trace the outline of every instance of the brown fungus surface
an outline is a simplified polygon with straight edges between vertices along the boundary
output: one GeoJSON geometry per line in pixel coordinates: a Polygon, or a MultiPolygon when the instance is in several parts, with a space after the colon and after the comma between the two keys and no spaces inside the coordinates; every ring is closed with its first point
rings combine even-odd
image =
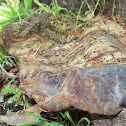
{"type": "Polygon", "coordinates": [[[116,114],[122,110],[122,108],[126,106],[126,86],[125,82],[126,74],[126,69],[125,65],[126,59],[126,45],[125,39],[126,31],[122,27],[117,24],[102,17],[97,17],[91,20],[84,28],[82,32],[77,31],[77,39],[73,38],[73,33],[66,28],[66,26],[62,27],[62,32],[57,32],[57,26],[61,28],[60,24],[53,26],[53,29],[48,26],[53,24],[54,20],[52,20],[48,17],[40,16],[36,19],[37,23],[32,22],[31,19],[29,25],[23,27],[20,32],[15,33],[16,31],[16,24],[13,24],[13,27],[6,28],[3,32],[3,44],[10,54],[14,56],[18,59],[20,69],[19,73],[21,82],[20,87],[25,94],[34,99],[43,111],[59,111],[71,107],[71,106],[92,113],[107,115],[111,115],[116,114]]]}

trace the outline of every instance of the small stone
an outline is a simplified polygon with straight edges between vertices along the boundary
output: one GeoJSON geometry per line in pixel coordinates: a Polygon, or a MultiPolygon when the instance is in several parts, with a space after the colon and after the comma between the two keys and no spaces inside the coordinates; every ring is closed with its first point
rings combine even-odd
{"type": "Polygon", "coordinates": [[[4,102],[4,96],[2,95],[0,95],[0,103],[4,102]]]}

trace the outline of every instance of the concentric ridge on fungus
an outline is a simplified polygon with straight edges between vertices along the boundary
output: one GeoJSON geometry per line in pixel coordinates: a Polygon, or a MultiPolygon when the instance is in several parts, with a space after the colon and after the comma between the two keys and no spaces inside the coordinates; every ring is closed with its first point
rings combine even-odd
{"type": "MultiPolygon", "coordinates": [[[[92,113],[107,115],[112,115],[117,113],[121,111],[123,107],[126,107],[126,68],[125,66],[126,58],[125,31],[118,25],[108,20],[101,17],[92,20],[92,26],[87,28],[83,33],[83,37],[80,35],[82,40],[66,43],[67,44],[58,43],[54,41],[48,41],[45,43],[37,39],[33,39],[33,40],[26,43],[18,44],[12,44],[6,36],[6,33],[3,40],[5,48],[7,47],[10,55],[16,56],[19,62],[20,72],[19,70],[21,85],[20,83],[20,87],[24,93],[31,97],[35,99],[35,100],[42,110],[47,111],[59,111],[71,107],[71,106],[92,113]]],[[[41,27],[46,30],[46,27],[41,27]]],[[[59,36],[56,33],[57,39],[59,36]]],[[[15,38],[10,40],[16,40],[15,38]]],[[[68,37],[67,35],[63,37],[68,37]]]]}

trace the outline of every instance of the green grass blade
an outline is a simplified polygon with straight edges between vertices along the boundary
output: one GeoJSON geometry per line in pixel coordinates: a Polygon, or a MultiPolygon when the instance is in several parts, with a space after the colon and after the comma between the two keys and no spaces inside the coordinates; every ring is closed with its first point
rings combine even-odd
{"type": "Polygon", "coordinates": [[[112,12],[112,16],[115,23],[116,23],[116,20],[114,14],[115,2],[115,0],[113,0],[113,5],[112,12]]]}
{"type": "Polygon", "coordinates": [[[37,121],[33,121],[26,123],[18,125],[19,126],[27,126],[36,125],[49,126],[65,126],[61,124],[56,122],[52,122],[50,123],[45,121],[39,120],[35,120],[37,121]]]}
{"type": "Polygon", "coordinates": [[[61,116],[66,120],[68,120],[68,118],[61,112],[60,111],[61,116]]]}
{"type": "Polygon", "coordinates": [[[94,9],[94,14],[99,4],[99,0],[97,0],[97,2],[94,9]]]}
{"type": "MultiPolygon", "coordinates": [[[[9,80],[9,82],[5,87],[0,93],[1,94],[5,92],[8,92],[6,91],[10,88],[8,88],[11,83],[15,80],[18,75],[18,74],[14,76],[10,82],[9,80]]],[[[13,90],[12,88],[11,92],[13,90]]]]}
{"type": "Polygon", "coordinates": [[[54,16],[60,16],[61,14],[62,9],[63,10],[67,11],[67,9],[65,8],[61,8],[63,7],[58,6],[57,0],[52,0],[52,12],[54,16]]]}
{"type": "Polygon", "coordinates": [[[92,10],[88,2],[87,1],[87,0],[86,1],[86,3],[90,12],[92,12],[92,10]]]}
{"type": "Polygon", "coordinates": [[[125,19],[123,8],[122,11],[122,18],[125,23],[126,19],[126,17],[125,19]]]}
{"type": "Polygon", "coordinates": [[[41,3],[37,0],[34,0],[34,4],[35,3],[42,8],[40,9],[45,12],[49,12],[47,8],[41,3]]]}
{"type": "Polygon", "coordinates": [[[69,19],[67,19],[67,21],[73,29],[75,32],[75,28],[74,24],[71,23],[69,19]]]}
{"type": "Polygon", "coordinates": [[[35,114],[27,111],[23,111],[26,113],[36,118],[46,121],[48,121],[48,120],[35,114]]]}
{"type": "Polygon", "coordinates": [[[24,0],[24,3],[26,11],[27,13],[32,7],[32,2],[34,1],[30,0],[24,0]]]}
{"type": "Polygon", "coordinates": [[[101,8],[100,1],[99,3],[100,13],[103,14],[105,7],[105,0],[104,0],[103,9],[101,8]]]}
{"type": "Polygon", "coordinates": [[[24,123],[17,126],[28,126],[37,125],[41,125],[42,123],[42,121],[40,120],[35,120],[37,121],[33,121],[26,123],[24,123]]]}
{"type": "Polygon", "coordinates": [[[0,63],[0,67],[6,74],[7,72],[1,64],[0,63]]]}
{"type": "Polygon", "coordinates": [[[42,126],[64,126],[64,125],[57,122],[51,122],[49,123],[48,123],[42,126]]]}
{"type": "Polygon", "coordinates": [[[10,15],[10,11],[8,10],[7,10],[0,8],[0,12],[1,14],[5,14],[10,15]]]}
{"type": "Polygon", "coordinates": [[[14,15],[16,15],[16,11],[15,10],[11,4],[9,0],[8,0],[8,6],[9,4],[8,8],[12,11],[10,12],[14,15]]]}
{"type": "MultiPolygon", "coordinates": [[[[39,120],[39,124],[40,125],[40,124],[44,126],[63,126],[65,125],[61,124],[58,122],[51,121],[37,115],[33,113],[27,111],[23,111],[26,113],[36,118],[41,119],[39,120]]],[[[29,124],[33,125],[32,122],[28,122],[30,123],[27,123],[28,126],[28,124],[31,125],[29,124]]],[[[26,126],[26,123],[21,125],[19,126],[26,126]]],[[[38,124],[36,124],[35,123],[37,123],[38,123],[38,122],[34,122],[34,123],[35,125],[38,125],[38,124]]]]}
{"type": "Polygon", "coordinates": [[[16,63],[15,61],[17,60],[15,58],[7,55],[2,47],[0,47],[0,67],[5,73],[6,71],[4,68],[4,64],[11,66],[16,66],[15,62],[16,63]],[[12,59],[12,58],[15,60],[14,62],[12,59]]]}
{"type": "MultiPolygon", "coordinates": [[[[55,7],[56,6],[58,8],[57,0],[55,0],[55,7]]],[[[54,1],[54,0],[51,0],[53,1],[54,1]]]]}
{"type": "Polygon", "coordinates": [[[75,34],[76,32],[77,25],[78,23],[79,17],[81,13],[81,8],[82,10],[83,5],[85,2],[85,0],[84,0],[81,5],[79,9],[79,10],[76,21],[75,28],[75,34]]]}
{"type": "Polygon", "coordinates": [[[12,17],[9,17],[11,18],[4,21],[0,22],[0,25],[6,26],[5,25],[9,24],[18,19],[18,16],[16,15],[12,17]]]}
{"type": "Polygon", "coordinates": [[[17,73],[14,77],[15,78],[11,78],[13,79],[8,83],[6,87],[7,87],[15,80],[18,75],[17,73]]]}
{"type": "Polygon", "coordinates": [[[76,125],[73,121],[71,116],[70,115],[68,111],[66,113],[67,118],[70,120],[73,125],[73,126],[77,126],[76,125]]]}
{"type": "Polygon", "coordinates": [[[87,121],[88,124],[85,126],[90,126],[90,120],[88,118],[84,117],[80,119],[77,125],[78,126],[82,126],[80,125],[83,121],[87,121]]]}

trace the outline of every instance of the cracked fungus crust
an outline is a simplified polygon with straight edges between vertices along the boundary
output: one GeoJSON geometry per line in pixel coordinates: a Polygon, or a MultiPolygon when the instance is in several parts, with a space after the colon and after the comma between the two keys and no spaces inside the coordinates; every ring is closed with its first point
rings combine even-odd
{"type": "Polygon", "coordinates": [[[61,43],[57,43],[53,40],[54,41],[48,41],[45,43],[37,40],[33,41],[23,44],[16,44],[9,46],[9,42],[4,44],[11,48],[9,48],[9,53],[17,57],[19,62],[21,83],[20,88],[21,86],[22,91],[30,97],[34,98],[42,110],[47,111],[59,111],[68,108],[72,106],[85,111],[92,113],[102,114],[107,115],[112,115],[117,113],[121,111],[122,107],[126,106],[126,68],[125,66],[126,58],[125,31],[121,29],[121,27],[104,18],[99,18],[92,21],[92,26],[87,28],[84,33],[80,35],[81,40],[63,44],[61,43]],[[113,27],[109,27],[111,23],[113,27]]]}
{"type": "Polygon", "coordinates": [[[47,71],[41,73],[41,76],[35,76],[36,80],[37,80],[35,88],[32,88],[27,86],[26,88],[22,87],[25,92],[29,95],[30,94],[37,102],[40,106],[42,110],[47,111],[60,111],[60,110],[68,108],[72,106],[82,110],[88,111],[91,113],[95,113],[107,115],[115,114],[122,110],[121,104],[122,105],[126,95],[124,87],[126,88],[126,83],[125,85],[126,79],[126,68],[122,66],[113,66],[109,67],[106,67],[98,69],[78,68],[73,69],[67,76],[66,78],[65,78],[57,73],[50,72],[48,75],[47,71]],[[39,88],[38,86],[39,83],[39,88]]]}

